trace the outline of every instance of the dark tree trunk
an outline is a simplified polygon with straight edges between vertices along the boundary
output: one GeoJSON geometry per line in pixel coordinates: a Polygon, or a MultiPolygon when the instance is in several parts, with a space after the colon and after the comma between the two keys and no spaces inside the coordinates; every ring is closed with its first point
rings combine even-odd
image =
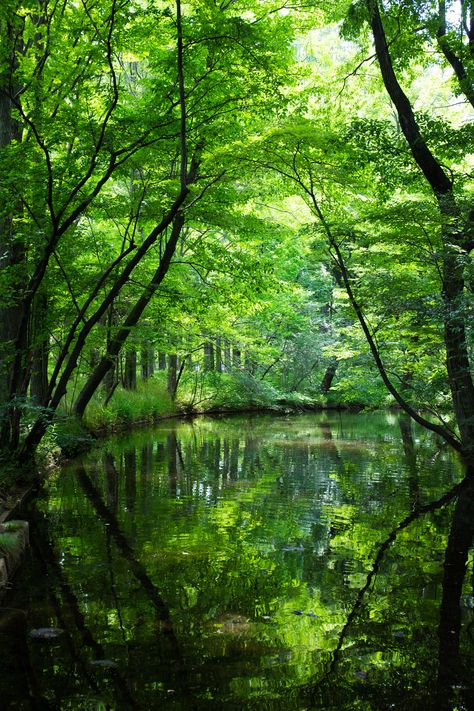
{"type": "Polygon", "coordinates": [[[143,343],[141,351],[141,379],[145,380],[153,376],[155,367],[154,352],[153,348],[143,343]]]}
{"type": "Polygon", "coordinates": [[[48,386],[48,366],[49,344],[49,335],[46,329],[46,318],[48,305],[48,301],[45,291],[40,291],[37,295],[34,304],[31,340],[33,349],[32,354],[32,362],[30,386],[30,394],[37,404],[44,404],[46,399],[48,386]]]}
{"type": "Polygon", "coordinates": [[[168,241],[160,263],[151,281],[148,286],[132,308],[108,347],[107,352],[84,386],[74,405],[74,413],[82,418],[86,407],[94,393],[113,363],[113,358],[119,354],[123,345],[127,339],[133,326],[135,326],[143,312],[166,275],[174,253],[181,229],[184,223],[184,216],[180,212],[174,221],[171,235],[168,241]]]}
{"type": "Polygon", "coordinates": [[[207,372],[213,371],[215,366],[214,355],[214,349],[213,344],[210,340],[204,344],[204,370],[207,372]]]}
{"type": "Polygon", "coordinates": [[[453,191],[453,184],[441,164],[432,153],[421,134],[409,100],[402,90],[394,71],[377,0],[367,0],[367,4],[377,57],[385,87],[397,110],[401,128],[416,162],[432,190],[437,201],[442,220],[443,264],[444,333],[447,361],[447,370],[454,411],[461,436],[463,455],[471,462],[474,455],[474,386],[471,373],[465,329],[463,264],[465,253],[471,249],[471,224],[464,224],[453,191]]]}
{"type": "Polygon", "coordinates": [[[125,365],[124,370],[123,385],[125,389],[133,391],[137,389],[137,355],[136,350],[127,350],[125,357],[125,365]]]}
{"type": "Polygon", "coordinates": [[[238,347],[234,347],[232,353],[232,366],[235,368],[239,368],[241,363],[241,352],[239,348],[238,347]]]}
{"type": "Polygon", "coordinates": [[[168,359],[167,388],[170,397],[174,400],[176,394],[177,380],[177,369],[178,359],[176,354],[169,354],[168,359]]]}
{"type": "Polygon", "coordinates": [[[440,609],[440,618],[438,630],[439,642],[439,663],[438,680],[439,690],[442,696],[446,693],[452,695],[455,684],[463,689],[463,682],[470,678],[467,672],[463,667],[460,654],[461,610],[461,597],[468,561],[468,557],[474,533],[474,487],[472,483],[460,493],[454,512],[444,563],[443,591],[440,609]]]}
{"type": "MultiPolygon", "coordinates": [[[[4,289],[14,295],[9,305],[0,308],[0,404],[6,401],[9,391],[9,384],[12,378],[12,369],[15,359],[15,343],[18,332],[18,326],[21,316],[21,296],[24,280],[21,274],[21,265],[25,263],[26,252],[23,240],[15,236],[14,229],[14,215],[20,210],[19,206],[5,188],[0,201],[0,268],[5,279],[2,285],[4,289]]],[[[14,47],[14,30],[9,21],[0,21],[0,30],[4,44],[2,60],[3,69],[0,73],[0,150],[8,148],[14,140],[21,141],[21,127],[12,114],[13,105],[9,92],[13,90],[12,79],[17,63],[14,47]]],[[[27,367],[26,358],[26,342],[25,351],[16,365],[17,369],[27,367]]],[[[25,379],[24,373],[15,373],[16,377],[20,383],[25,379]]]]}
{"type": "Polygon", "coordinates": [[[161,370],[166,370],[167,365],[166,354],[160,351],[158,355],[158,369],[161,370]]]}
{"type": "Polygon", "coordinates": [[[320,389],[322,394],[327,394],[330,389],[336,373],[337,371],[338,363],[336,359],[334,358],[327,367],[321,383],[320,389]]]}

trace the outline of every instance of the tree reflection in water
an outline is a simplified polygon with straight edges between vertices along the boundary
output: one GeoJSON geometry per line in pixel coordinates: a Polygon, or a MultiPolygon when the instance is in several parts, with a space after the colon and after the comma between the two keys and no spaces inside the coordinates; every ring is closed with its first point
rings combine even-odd
{"type": "Polygon", "coordinates": [[[333,415],[200,421],[171,425],[110,442],[50,482],[42,497],[32,506],[33,555],[6,604],[23,612],[23,633],[3,633],[3,654],[7,660],[9,643],[21,664],[8,682],[0,681],[3,697],[15,708],[96,708],[98,703],[116,708],[246,708],[287,709],[311,708],[436,709],[470,708],[474,665],[470,633],[472,590],[467,578],[474,527],[474,477],[462,478],[462,467],[449,452],[437,449],[431,435],[413,429],[402,417],[333,415]],[[28,638],[29,628],[52,626],[64,628],[63,638],[51,645],[28,638]]]}

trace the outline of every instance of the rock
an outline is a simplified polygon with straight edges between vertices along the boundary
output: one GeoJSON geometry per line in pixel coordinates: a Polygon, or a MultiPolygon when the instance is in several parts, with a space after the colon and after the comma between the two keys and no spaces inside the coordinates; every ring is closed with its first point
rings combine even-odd
{"type": "Polygon", "coordinates": [[[38,628],[30,630],[29,635],[32,639],[43,641],[54,640],[58,638],[64,634],[64,630],[59,628],[49,627],[43,628],[38,628]]]}
{"type": "Polygon", "coordinates": [[[6,562],[4,558],[0,558],[0,591],[6,587],[8,580],[8,574],[7,569],[6,562]]]}
{"type": "Polygon", "coordinates": [[[0,524],[0,599],[3,598],[6,588],[8,582],[14,573],[20,562],[25,548],[28,544],[29,540],[29,525],[27,521],[10,520],[0,524]]]}
{"type": "Polygon", "coordinates": [[[92,666],[97,668],[110,669],[116,669],[118,665],[117,664],[117,663],[112,660],[108,659],[99,659],[95,660],[92,660],[88,663],[92,666]]]}

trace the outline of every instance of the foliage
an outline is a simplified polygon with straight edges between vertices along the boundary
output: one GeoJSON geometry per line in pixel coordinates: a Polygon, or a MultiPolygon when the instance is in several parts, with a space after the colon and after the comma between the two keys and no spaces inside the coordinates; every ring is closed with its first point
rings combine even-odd
{"type": "Polygon", "coordinates": [[[153,379],[139,385],[136,391],[131,392],[119,387],[115,393],[110,403],[106,405],[98,399],[93,400],[88,410],[84,423],[89,430],[93,433],[103,430],[108,430],[112,431],[117,428],[122,428],[133,423],[153,422],[160,417],[176,414],[176,409],[166,389],[166,385],[158,379],[153,379]]]}
{"type": "Polygon", "coordinates": [[[304,3],[281,7],[271,0],[217,4],[194,0],[185,4],[109,1],[60,7],[10,1],[1,10],[0,91],[8,126],[0,147],[2,205],[0,219],[0,301],[1,439],[10,456],[30,457],[50,426],[49,443],[72,444],[77,427],[62,416],[76,412],[92,430],[149,418],[178,409],[324,404],[381,407],[394,403],[371,363],[370,348],[355,313],[357,304],[387,375],[414,413],[428,409],[454,423],[452,385],[457,380],[446,371],[446,313],[465,323],[467,350],[471,349],[472,267],[469,249],[453,248],[458,277],[446,279],[447,256],[460,234],[469,247],[473,131],[468,110],[456,100],[462,94],[470,103],[469,84],[472,68],[467,16],[459,19],[449,3],[337,2],[326,8],[304,3]],[[410,148],[399,114],[393,111],[370,44],[376,8],[388,40],[392,68],[406,94],[418,131],[452,184],[453,213],[443,213],[410,148]],[[457,298],[446,306],[446,283],[463,283],[457,298]],[[134,392],[137,371],[144,380],[134,392]]]}

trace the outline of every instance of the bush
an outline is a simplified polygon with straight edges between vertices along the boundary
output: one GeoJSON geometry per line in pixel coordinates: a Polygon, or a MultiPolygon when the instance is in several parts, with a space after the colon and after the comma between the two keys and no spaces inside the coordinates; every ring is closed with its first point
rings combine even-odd
{"type": "Polygon", "coordinates": [[[104,405],[99,396],[93,399],[86,410],[84,421],[87,427],[93,431],[99,429],[113,429],[115,425],[121,425],[141,421],[153,421],[159,417],[176,413],[176,408],[167,391],[165,384],[160,380],[152,378],[139,384],[136,391],[124,390],[121,386],[117,388],[108,404],[104,405]]]}
{"type": "Polygon", "coordinates": [[[219,373],[215,372],[206,374],[203,390],[206,408],[217,408],[270,407],[275,405],[277,400],[280,395],[279,391],[267,382],[259,380],[249,373],[244,371],[238,371],[231,373],[219,373]]]}

